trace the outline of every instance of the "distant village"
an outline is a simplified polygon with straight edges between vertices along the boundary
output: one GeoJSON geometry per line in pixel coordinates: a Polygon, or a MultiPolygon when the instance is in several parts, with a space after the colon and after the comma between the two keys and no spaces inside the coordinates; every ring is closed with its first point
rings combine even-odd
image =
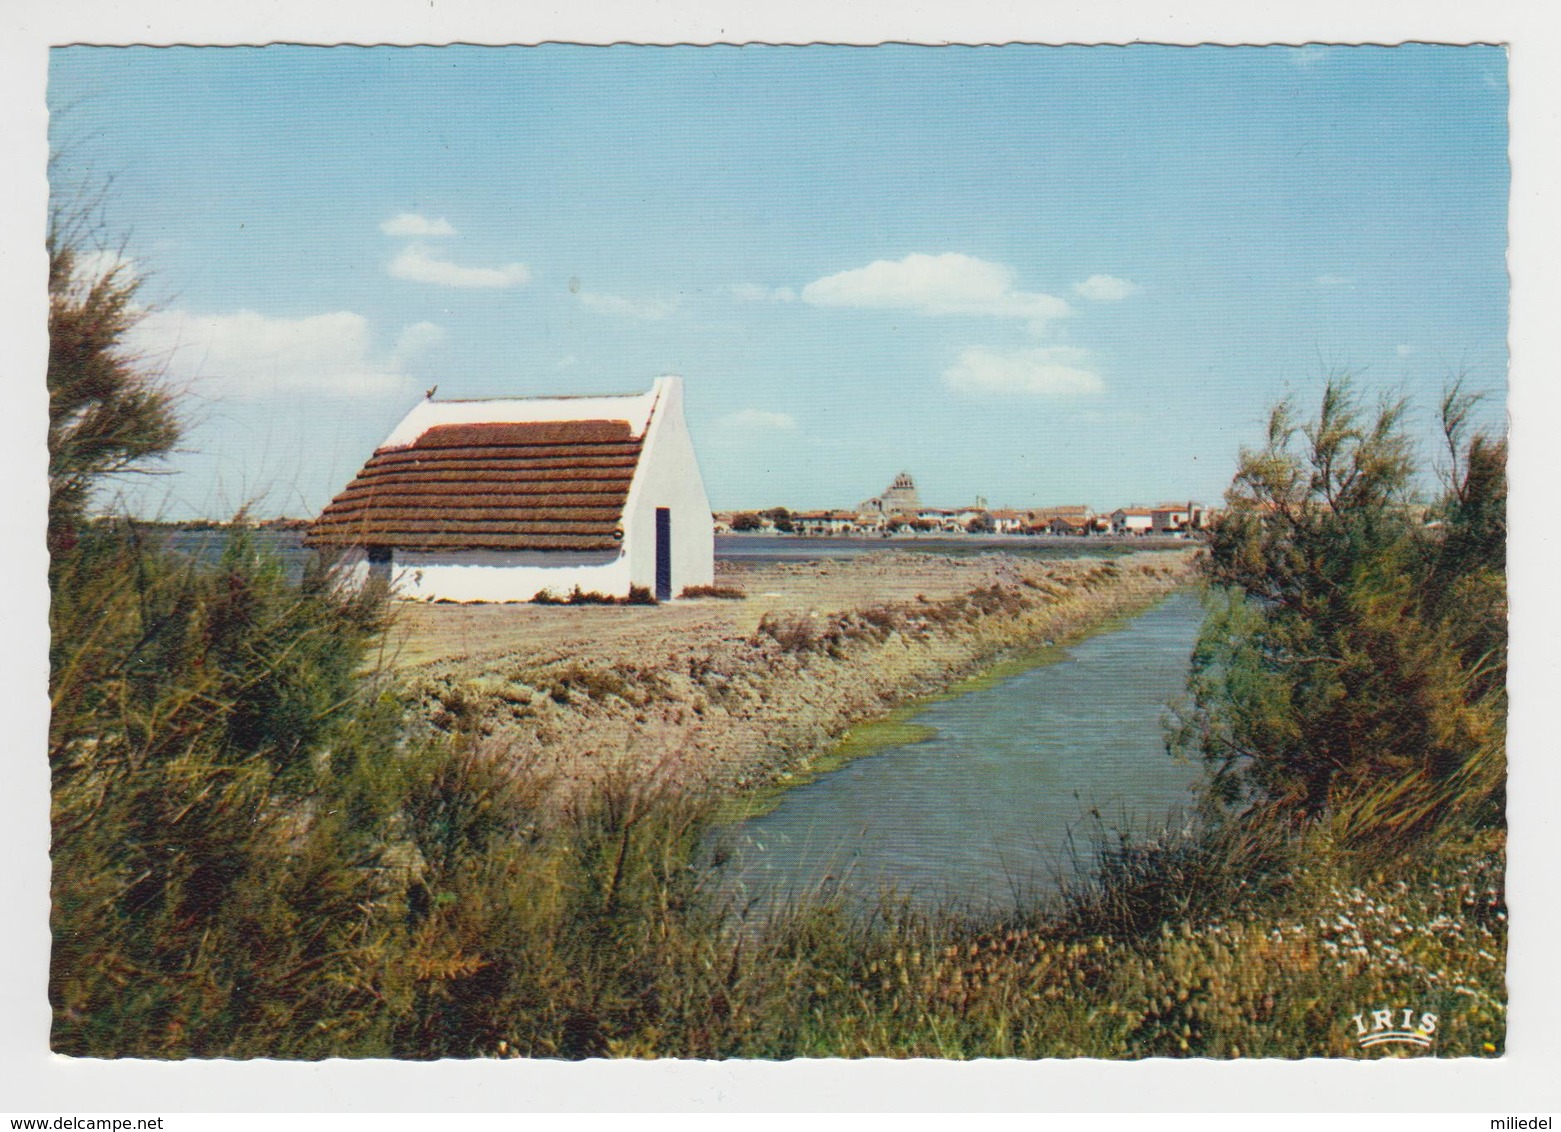
{"type": "Polygon", "coordinates": [[[904,534],[972,535],[995,534],[1063,536],[1131,536],[1190,537],[1207,528],[1215,513],[1198,502],[1186,500],[1147,505],[1135,504],[1098,512],[1083,503],[1021,509],[991,508],[980,496],[971,506],[949,510],[924,505],[911,475],[901,472],[886,490],[851,509],[792,511],[780,506],[760,511],[728,511],[714,513],[716,533],[765,533],[811,535],[864,534],[889,535],[904,534]]]}
{"type": "MultiPolygon", "coordinates": [[[[933,508],[922,503],[912,475],[902,472],[884,492],[861,503],[854,509],[792,510],[779,506],[761,510],[736,510],[712,512],[716,534],[873,535],[979,535],[992,534],[1079,537],[1095,536],[1192,537],[1207,528],[1219,512],[1191,500],[1129,505],[1101,512],[1081,503],[1020,509],[992,508],[980,497],[970,506],[952,509],[933,508]]],[[[240,524],[263,530],[305,531],[316,520],[285,517],[261,520],[240,520],[240,524]]],[[[166,525],[188,530],[225,529],[233,520],[186,520],[166,525]]]]}

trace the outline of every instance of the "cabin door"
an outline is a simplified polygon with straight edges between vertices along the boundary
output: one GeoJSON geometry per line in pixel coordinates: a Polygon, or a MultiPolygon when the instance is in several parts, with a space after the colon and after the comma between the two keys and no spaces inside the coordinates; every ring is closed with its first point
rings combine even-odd
{"type": "Polygon", "coordinates": [[[391,548],[375,546],[367,550],[368,572],[370,578],[383,581],[387,583],[391,580],[393,564],[393,552],[391,548]]]}
{"type": "Polygon", "coordinates": [[[670,601],[672,594],[671,541],[671,521],[669,508],[657,508],[655,514],[655,596],[658,601],[670,601]]]}

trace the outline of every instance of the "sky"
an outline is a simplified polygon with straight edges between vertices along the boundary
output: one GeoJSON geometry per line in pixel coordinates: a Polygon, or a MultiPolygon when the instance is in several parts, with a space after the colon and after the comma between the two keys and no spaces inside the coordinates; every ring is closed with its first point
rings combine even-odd
{"type": "Polygon", "coordinates": [[[1352,373],[1364,398],[1408,396],[1429,458],[1435,401],[1454,376],[1486,395],[1485,421],[1501,426],[1507,374],[1507,67],[1498,47],[576,47],[529,48],[53,48],[49,74],[54,204],[102,199],[94,268],[128,260],[147,306],[130,346],[186,392],[190,428],[166,475],[125,486],[132,510],[167,518],[316,514],[430,386],[443,398],[641,392],[661,373],[683,375],[688,421],[713,507],[853,507],[908,470],[931,506],[1089,504],[1221,499],[1242,446],[1259,444],[1269,406],[1289,394],[1305,412],[1330,374],[1352,373]]]}

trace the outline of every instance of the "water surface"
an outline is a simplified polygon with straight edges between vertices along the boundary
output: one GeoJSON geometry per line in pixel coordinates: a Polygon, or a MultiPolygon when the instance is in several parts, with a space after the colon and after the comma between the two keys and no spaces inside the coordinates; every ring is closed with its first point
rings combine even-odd
{"type": "Polygon", "coordinates": [[[1196,595],[1181,591],[1122,627],[1070,647],[1058,661],[926,707],[912,718],[925,737],[853,761],[787,793],[777,808],[734,829],[735,856],[727,871],[734,885],[764,900],[784,899],[839,885],[870,898],[886,887],[919,900],[1003,908],[1018,896],[1046,893],[1070,866],[1069,831],[1084,851],[1095,827],[1148,830],[1189,809],[1200,772],[1166,754],[1163,722],[1167,704],[1183,693],[1191,649],[1204,613],[1196,595]]]}

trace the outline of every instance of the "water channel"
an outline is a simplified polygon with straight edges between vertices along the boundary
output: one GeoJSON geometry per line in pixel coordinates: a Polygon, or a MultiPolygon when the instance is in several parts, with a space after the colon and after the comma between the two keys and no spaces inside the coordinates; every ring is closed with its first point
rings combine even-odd
{"type": "Polygon", "coordinates": [[[1166,754],[1163,725],[1168,704],[1184,693],[1189,657],[1204,612],[1195,594],[1180,591],[1125,625],[1085,640],[1049,663],[929,705],[912,716],[913,741],[879,750],[785,793],[778,807],[729,831],[733,855],[725,870],[734,889],[765,904],[841,887],[868,900],[887,890],[917,901],[996,909],[1055,890],[1057,878],[1071,871],[1070,832],[1081,855],[1088,852],[1092,832],[1125,828],[1139,834],[1189,811],[1200,770],[1166,754]]]}

